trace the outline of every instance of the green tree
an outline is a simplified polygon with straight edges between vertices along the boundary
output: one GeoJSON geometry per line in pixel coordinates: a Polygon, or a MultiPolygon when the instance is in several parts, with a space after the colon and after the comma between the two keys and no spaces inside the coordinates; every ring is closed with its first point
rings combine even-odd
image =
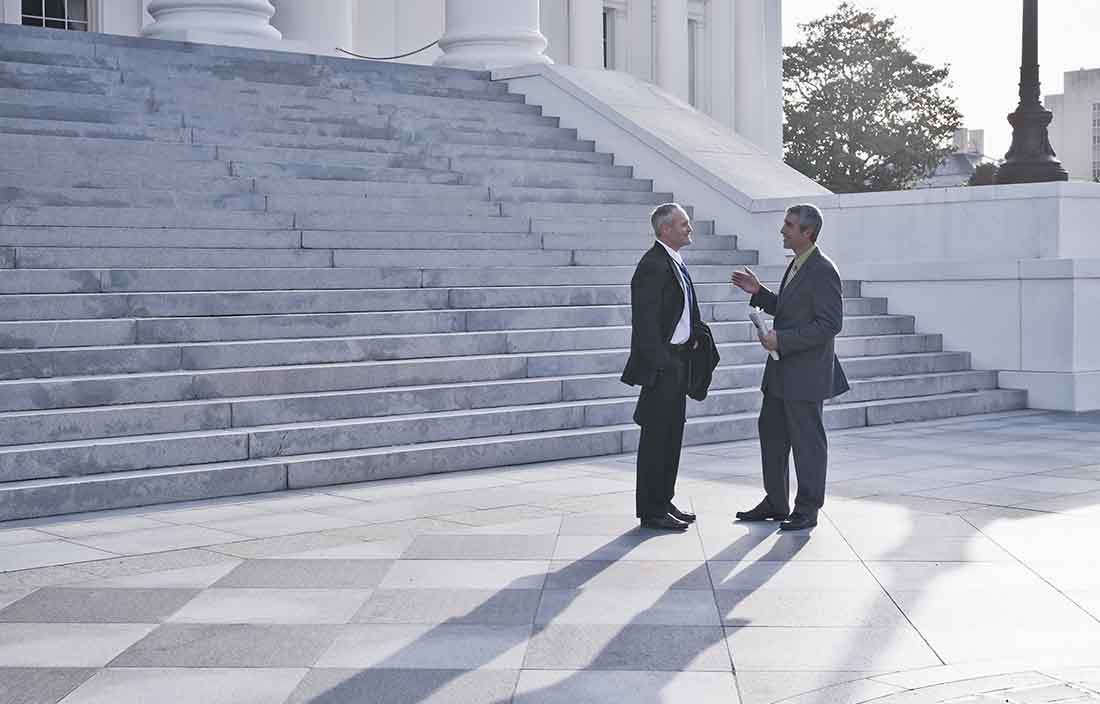
{"type": "Polygon", "coordinates": [[[951,150],[950,139],[962,120],[955,99],[947,94],[949,69],[923,63],[905,47],[905,39],[897,34],[893,17],[882,19],[845,1],[833,13],[799,26],[805,36],[801,42],[784,48],[785,159],[788,164],[833,191],[838,193],[905,189],[932,171],[951,150]]]}
{"type": "Polygon", "coordinates": [[[994,181],[994,177],[998,167],[996,163],[989,162],[978,164],[974,172],[969,179],[967,185],[972,186],[989,185],[993,185],[994,181]]]}

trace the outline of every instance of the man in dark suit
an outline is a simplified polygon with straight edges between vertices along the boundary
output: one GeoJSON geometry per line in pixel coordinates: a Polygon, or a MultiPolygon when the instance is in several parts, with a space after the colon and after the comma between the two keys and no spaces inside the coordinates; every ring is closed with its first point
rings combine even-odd
{"type": "Polygon", "coordinates": [[[814,527],[826,493],[827,441],[823,418],[823,401],[848,391],[849,385],[834,352],[834,339],[843,326],[842,282],[834,263],[815,246],[823,223],[821,212],[814,205],[798,205],[788,208],[781,231],[785,248],[793,250],[795,256],[784,276],[778,294],[767,289],[750,269],[732,274],[732,283],[751,295],[750,304],[774,316],[773,330],[759,338],[765,349],[779,353],[778,361],[768,356],[761,389],[764,395],[758,423],[766,498],[753,509],[735,514],[740,521],[780,520],[782,530],[800,530],[814,527]],[[792,513],[789,509],[789,458],[793,448],[798,488],[792,513]]]}
{"type": "Polygon", "coordinates": [[[621,379],[624,383],[642,386],[633,419],[641,428],[637,462],[636,491],[636,513],[643,527],[665,530],[686,530],[695,517],[672,504],[682,444],[689,377],[689,352],[692,348],[692,326],[700,321],[699,308],[691,278],[679,250],[692,242],[692,227],[686,211],[676,203],[658,206],[651,215],[651,223],[657,240],[641,259],[631,280],[632,327],[630,355],[621,379]]]}

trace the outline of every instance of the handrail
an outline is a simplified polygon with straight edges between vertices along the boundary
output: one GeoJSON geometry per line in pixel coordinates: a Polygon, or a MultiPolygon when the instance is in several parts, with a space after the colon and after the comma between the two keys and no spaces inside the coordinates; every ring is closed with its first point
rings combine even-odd
{"type": "Polygon", "coordinates": [[[362,55],[337,47],[336,50],[345,54],[361,59],[385,61],[388,60],[394,60],[408,57],[426,50],[438,44],[438,39],[423,47],[400,55],[381,57],[375,57],[362,55]]]}

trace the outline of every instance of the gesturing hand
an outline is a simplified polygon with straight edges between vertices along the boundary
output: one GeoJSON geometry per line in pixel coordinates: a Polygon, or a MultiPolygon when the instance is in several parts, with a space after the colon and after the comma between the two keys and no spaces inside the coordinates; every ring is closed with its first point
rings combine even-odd
{"type": "Polygon", "coordinates": [[[758,293],[761,288],[761,283],[757,276],[748,267],[744,267],[744,271],[734,271],[731,276],[731,283],[751,295],[758,293]]]}

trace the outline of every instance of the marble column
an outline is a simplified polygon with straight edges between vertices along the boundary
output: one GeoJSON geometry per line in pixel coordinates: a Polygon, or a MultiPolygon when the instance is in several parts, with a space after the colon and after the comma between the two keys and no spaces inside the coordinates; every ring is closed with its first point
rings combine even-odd
{"type": "Polygon", "coordinates": [[[269,0],[151,0],[147,9],[155,21],[141,30],[144,36],[163,39],[263,48],[284,48],[281,33],[271,25],[270,21],[275,11],[269,0]]]}
{"type": "Polygon", "coordinates": [[[354,30],[355,18],[352,0],[311,0],[307,3],[297,0],[271,0],[276,10],[272,25],[281,32],[284,39],[301,43],[306,51],[317,54],[338,55],[336,48],[354,51],[354,30]]]}
{"type": "Polygon", "coordinates": [[[570,65],[584,68],[604,68],[603,23],[603,0],[569,0],[570,65]]]}
{"type": "Polygon", "coordinates": [[[666,91],[687,102],[689,98],[689,68],[688,13],[687,0],[657,0],[655,21],[656,37],[655,57],[656,61],[656,76],[658,85],[666,91]]]}
{"type": "Polygon", "coordinates": [[[444,53],[435,63],[440,66],[478,70],[489,70],[503,67],[552,62],[544,53],[548,42],[540,30],[540,0],[446,0],[445,32],[438,45],[444,53]]]}
{"type": "Polygon", "coordinates": [[[736,0],[734,21],[735,107],[734,123],[736,132],[762,148],[771,156],[782,160],[783,152],[782,122],[783,116],[781,0],[736,0]]]}
{"type": "Polygon", "coordinates": [[[21,0],[0,0],[0,23],[21,24],[22,12],[21,0]]]}

